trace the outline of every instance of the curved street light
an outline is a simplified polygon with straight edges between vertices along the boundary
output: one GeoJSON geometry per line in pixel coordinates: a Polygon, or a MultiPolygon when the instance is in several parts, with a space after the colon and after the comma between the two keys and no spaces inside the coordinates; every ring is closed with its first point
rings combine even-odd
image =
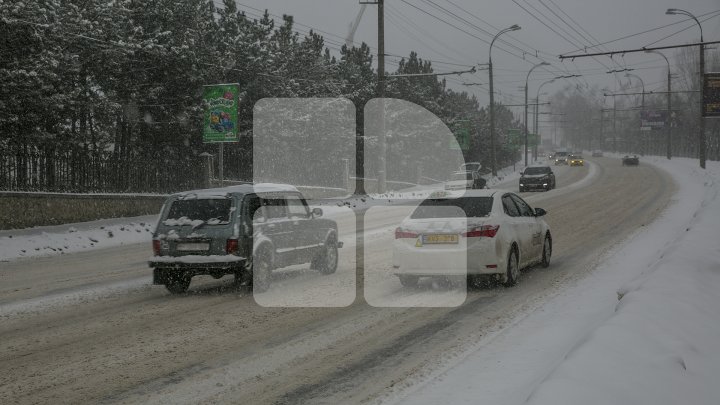
{"type": "Polygon", "coordinates": [[[503,34],[512,31],[520,30],[521,28],[519,25],[515,24],[498,32],[490,43],[489,54],[489,64],[488,62],[489,77],[490,113],[490,130],[491,152],[491,162],[492,176],[497,176],[496,160],[495,155],[495,134],[494,111],[494,93],[493,84],[492,51],[492,47],[496,39],[503,34]]]}
{"type": "Polygon", "coordinates": [[[646,51],[646,53],[656,54],[662,56],[665,60],[667,64],[668,71],[667,78],[667,105],[666,128],[666,156],[669,161],[672,155],[671,150],[671,127],[672,123],[671,96],[671,70],[669,61],[667,57],[662,53],[658,51],[646,51]]]}
{"type": "MultiPolygon", "coordinates": [[[[645,105],[645,88],[644,81],[638,76],[634,74],[628,73],[627,72],[624,76],[629,78],[633,77],[639,80],[642,86],[641,110],[641,114],[642,116],[642,111],[644,111],[645,105]]],[[[640,128],[639,131],[638,139],[640,140],[642,147],[642,152],[641,152],[643,155],[647,146],[642,140],[643,136],[642,135],[642,128],[640,128]]]]}
{"type": "MultiPolygon", "coordinates": [[[[535,134],[538,138],[539,142],[539,133],[538,128],[539,122],[538,118],[539,114],[539,105],[540,101],[539,99],[541,90],[544,85],[552,83],[556,80],[562,78],[566,77],[560,76],[548,80],[541,83],[538,89],[536,97],[535,115],[535,119],[534,130],[535,134]]],[[[537,160],[537,156],[535,152],[534,157],[537,160]]]]}
{"type": "MultiPolygon", "coordinates": [[[[703,33],[702,26],[698,19],[691,13],[682,9],[670,8],[666,12],[667,15],[684,15],[693,18],[700,29],[700,40],[701,44],[699,45],[700,51],[700,97],[701,103],[704,98],[704,84],[703,86],[705,69],[704,56],[703,33]]],[[[706,169],[706,150],[705,127],[705,122],[703,113],[701,109],[700,118],[698,140],[699,158],[701,169],[706,169]]]]}
{"type": "Polygon", "coordinates": [[[525,127],[524,136],[524,158],[525,166],[528,167],[528,85],[529,77],[533,70],[541,66],[547,66],[551,64],[546,62],[541,62],[541,63],[534,65],[527,74],[525,88],[525,97],[524,120],[525,127]]]}

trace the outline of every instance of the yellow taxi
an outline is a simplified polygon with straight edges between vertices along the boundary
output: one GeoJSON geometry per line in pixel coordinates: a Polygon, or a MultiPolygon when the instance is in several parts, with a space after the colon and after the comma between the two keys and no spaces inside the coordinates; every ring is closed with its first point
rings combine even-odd
{"type": "Polygon", "coordinates": [[[570,166],[584,166],[584,160],[582,156],[578,155],[570,155],[568,158],[568,162],[570,166]]]}

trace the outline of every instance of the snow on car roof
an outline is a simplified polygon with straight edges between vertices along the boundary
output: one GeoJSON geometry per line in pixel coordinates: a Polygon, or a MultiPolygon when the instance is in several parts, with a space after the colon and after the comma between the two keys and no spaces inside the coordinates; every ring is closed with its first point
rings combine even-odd
{"type": "Polygon", "coordinates": [[[438,191],[431,194],[426,198],[431,199],[454,198],[469,197],[492,197],[495,193],[500,192],[507,192],[499,189],[466,189],[468,190],[444,191],[438,191]]]}
{"type": "Polygon", "coordinates": [[[256,184],[244,184],[218,188],[194,190],[173,194],[173,196],[184,197],[194,196],[196,198],[201,198],[205,199],[214,198],[225,198],[228,194],[237,193],[247,194],[254,192],[262,193],[277,192],[298,192],[298,189],[294,186],[286,184],[272,183],[260,183],[256,184]]]}

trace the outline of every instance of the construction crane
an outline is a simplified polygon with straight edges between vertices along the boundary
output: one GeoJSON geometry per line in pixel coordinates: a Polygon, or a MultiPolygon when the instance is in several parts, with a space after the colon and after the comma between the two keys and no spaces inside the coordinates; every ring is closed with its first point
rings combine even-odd
{"type": "Polygon", "coordinates": [[[354,36],[367,6],[366,4],[362,4],[359,12],[355,20],[349,26],[349,31],[348,35],[346,39],[346,44],[347,48],[352,48],[354,43],[354,36]]]}

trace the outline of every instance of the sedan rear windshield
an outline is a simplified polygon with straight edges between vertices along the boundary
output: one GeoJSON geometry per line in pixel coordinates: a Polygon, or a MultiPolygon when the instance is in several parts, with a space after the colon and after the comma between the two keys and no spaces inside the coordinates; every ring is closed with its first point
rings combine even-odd
{"type": "Polygon", "coordinates": [[[492,209],[493,197],[463,197],[452,199],[429,199],[422,202],[418,208],[412,213],[411,218],[416,219],[466,217],[485,217],[489,215],[492,209]],[[456,207],[460,210],[452,209],[448,209],[448,207],[456,207]]]}
{"type": "Polygon", "coordinates": [[[528,167],[527,169],[526,167],[524,174],[529,175],[547,174],[551,172],[551,169],[548,167],[528,167]]]}
{"type": "Polygon", "coordinates": [[[467,172],[469,173],[457,173],[452,175],[451,180],[454,181],[469,180],[473,180],[473,177],[471,172],[467,172]]]}
{"type": "Polygon", "coordinates": [[[208,225],[223,225],[229,223],[231,208],[231,199],[224,198],[222,199],[203,199],[177,200],[173,202],[170,208],[166,222],[167,226],[177,221],[177,225],[191,225],[192,222],[200,221],[208,225]]]}

